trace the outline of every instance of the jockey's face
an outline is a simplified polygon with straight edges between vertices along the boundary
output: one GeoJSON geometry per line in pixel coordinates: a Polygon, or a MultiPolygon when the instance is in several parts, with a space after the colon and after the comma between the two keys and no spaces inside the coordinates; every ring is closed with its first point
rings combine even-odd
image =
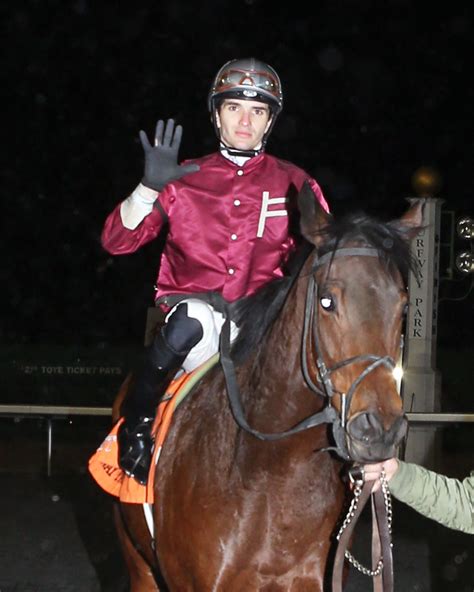
{"type": "Polygon", "coordinates": [[[220,107],[216,118],[222,142],[228,147],[243,150],[252,150],[257,149],[261,146],[262,139],[270,124],[271,116],[269,106],[263,102],[234,99],[225,99],[220,107]]]}

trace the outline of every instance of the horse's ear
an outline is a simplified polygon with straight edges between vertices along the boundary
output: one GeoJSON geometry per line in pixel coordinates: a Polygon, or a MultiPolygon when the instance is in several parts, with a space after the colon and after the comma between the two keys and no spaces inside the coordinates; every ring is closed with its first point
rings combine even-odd
{"type": "Polygon", "coordinates": [[[394,221],[399,229],[411,239],[418,235],[423,228],[423,216],[426,199],[420,198],[409,198],[410,206],[408,209],[398,220],[394,221]]]}
{"type": "Polygon", "coordinates": [[[330,214],[326,212],[320,203],[307,180],[306,179],[298,195],[298,206],[300,214],[300,229],[303,236],[310,242],[317,246],[322,240],[322,230],[328,225],[332,218],[330,214]]]}

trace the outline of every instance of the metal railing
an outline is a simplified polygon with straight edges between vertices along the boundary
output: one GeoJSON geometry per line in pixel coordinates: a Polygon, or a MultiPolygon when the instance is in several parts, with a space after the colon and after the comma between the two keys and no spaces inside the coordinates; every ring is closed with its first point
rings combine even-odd
{"type": "MultiPolygon", "coordinates": [[[[46,461],[47,471],[47,475],[51,477],[53,440],[53,423],[54,419],[62,419],[73,416],[98,416],[111,417],[112,413],[112,407],[95,407],[40,405],[0,405],[0,416],[33,417],[40,417],[46,419],[47,429],[47,456],[46,461]]],[[[474,423],[474,413],[414,413],[410,412],[406,414],[410,423],[422,424],[470,423],[474,423]]]]}
{"type": "Polygon", "coordinates": [[[0,405],[0,417],[4,416],[25,417],[38,417],[46,419],[47,433],[47,440],[46,463],[48,477],[51,476],[52,470],[53,429],[53,423],[54,419],[62,419],[73,416],[107,416],[111,417],[112,411],[112,407],[86,407],[42,405],[0,405]]]}

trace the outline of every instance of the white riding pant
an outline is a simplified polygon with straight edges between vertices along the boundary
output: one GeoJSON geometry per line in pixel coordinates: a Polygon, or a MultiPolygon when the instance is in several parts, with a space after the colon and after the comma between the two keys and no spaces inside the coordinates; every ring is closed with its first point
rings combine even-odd
{"type": "MultiPolygon", "coordinates": [[[[201,339],[190,351],[184,361],[182,366],[185,372],[190,372],[206,361],[219,351],[219,339],[222,327],[225,321],[224,315],[213,308],[210,304],[198,299],[192,298],[182,300],[170,310],[165,319],[165,323],[182,302],[187,304],[187,313],[188,317],[196,319],[201,323],[203,331],[203,335],[201,339]]],[[[238,326],[231,320],[231,343],[235,340],[238,334],[238,326]]]]}

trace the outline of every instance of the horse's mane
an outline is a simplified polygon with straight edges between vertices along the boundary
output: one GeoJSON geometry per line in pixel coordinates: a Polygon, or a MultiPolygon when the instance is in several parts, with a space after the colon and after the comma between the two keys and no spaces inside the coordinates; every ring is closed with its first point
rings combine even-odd
{"type": "MultiPolygon", "coordinates": [[[[319,256],[351,243],[375,248],[388,273],[393,274],[400,272],[406,285],[410,269],[418,276],[417,263],[410,251],[410,238],[405,227],[396,221],[384,222],[363,213],[355,212],[337,220],[332,217],[329,222],[320,232],[321,240],[317,250],[319,256]]],[[[240,328],[239,335],[232,348],[232,356],[236,362],[242,361],[249,352],[260,343],[273,321],[277,318],[291,288],[311,250],[312,245],[304,241],[290,263],[288,275],[271,282],[254,294],[237,302],[234,308],[234,319],[240,328]]]]}
{"type": "Polygon", "coordinates": [[[232,356],[235,362],[241,361],[260,342],[270,326],[277,317],[295,280],[298,276],[302,267],[308,256],[313,251],[313,246],[303,240],[301,244],[287,265],[286,275],[270,282],[254,294],[238,301],[234,306],[233,317],[240,329],[239,334],[232,348],[232,356]]]}

